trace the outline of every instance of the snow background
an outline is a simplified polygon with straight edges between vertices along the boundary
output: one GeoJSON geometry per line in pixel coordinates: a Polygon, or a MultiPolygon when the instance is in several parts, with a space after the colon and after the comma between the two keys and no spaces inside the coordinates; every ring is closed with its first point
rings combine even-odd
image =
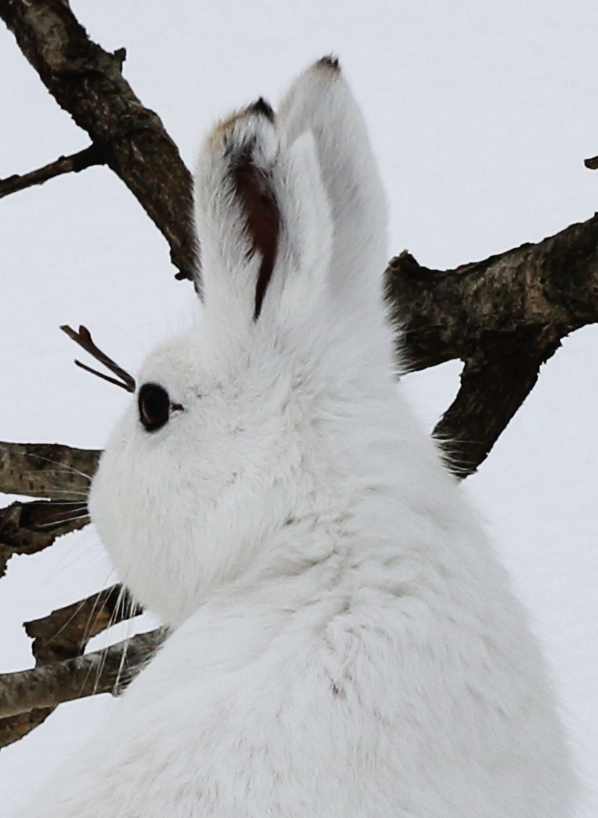
{"type": "MultiPolygon", "coordinates": [[[[126,76],[143,102],[158,112],[191,167],[200,137],[215,119],[262,94],[275,102],[297,71],[326,52],[338,54],[366,116],[388,190],[391,216],[391,255],[407,248],[425,265],[442,268],[468,262],[550,234],[593,215],[598,197],[598,175],[583,168],[583,158],[598,154],[598,106],[595,99],[598,76],[598,6],[594,0],[452,0],[252,0],[143,0],[72,0],[73,9],[92,37],[109,50],[127,46],[126,76]]],[[[72,366],[76,348],[57,328],[62,323],[89,325],[98,343],[132,372],[158,339],[190,321],[195,308],[190,285],[174,281],[166,244],[120,181],[105,168],[93,168],[8,197],[0,202],[0,384],[0,437],[20,441],[57,441],[85,447],[100,447],[129,396],[72,366]]],[[[598,507],[595,497],[598,455],[598,329],[592,326],[574,334],[542,371],[538,386],[505,432],[481,472],[467,481],[466,489],[484,515],[551,661],[585,791],[580,816],[590,818],[598,813],[598,507]]],[[[21,624],[95,591],[112,581],[110,562],[90,528],[35,556],[13,558],[0,585],[0,673],[33,665],[21,624]]],[[[4,28],[0,30],[0,177],[27,171],[88,144],[88,139],[55,104],[4,28]]],[[[112,704],[109,695],[62,706],[39,730],[0,753],[0,814],[8,818],[60,759],[91,735],[112,704]]],[[[459,367],[454,363],[405,379],[429,426],[449,403],[457,387],[459,367]]]]}

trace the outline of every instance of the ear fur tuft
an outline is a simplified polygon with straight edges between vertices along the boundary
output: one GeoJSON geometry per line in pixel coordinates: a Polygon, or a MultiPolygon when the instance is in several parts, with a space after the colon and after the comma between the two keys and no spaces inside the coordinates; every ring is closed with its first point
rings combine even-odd
{"type": "Polygon", "coordinates": [[[275,113],[271,105],[261,96],[257,101],[250,106],[249,109],[251,112],[265,116],[269,121],[273,123],[275,118],[275,113]]]}
{"type": "Polygon", "coordinates": [[[324,55],[316,64],[318,67],[325,68],[337,73],[341,73],[340,63],[338,57],[331,55],[324,55]]]}

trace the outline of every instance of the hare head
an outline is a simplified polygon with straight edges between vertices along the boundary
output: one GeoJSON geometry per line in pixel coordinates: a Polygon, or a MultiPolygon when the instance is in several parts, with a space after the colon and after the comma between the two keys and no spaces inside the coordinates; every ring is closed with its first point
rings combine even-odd
{"type": "Polygon", "coordinates": [[[205,142],[196,173],[196,219],[202,250],[203,309],[197,327],[159,347],[141,367],[137,396],[109,441],[93,484],[90,502],[92,518],[124,581],[139,599],[173,625],[185,619],[210,593],[259,572],[300,571],[302,565],[324,559],[330,551],[330,537],[315,535],[316,520],[322,531],[354,503],[350,478],[359,469],[354,437],[365,433],[393,387],[391,342],[382,306],[381,281],[386,258],[386,205],[362,118],[335,59],[325,57],[298,78],[276,112],[262,99],[218,124],[205,142]],[[292,532],[302,529],[301,547],[294,548],[292,532]]]}

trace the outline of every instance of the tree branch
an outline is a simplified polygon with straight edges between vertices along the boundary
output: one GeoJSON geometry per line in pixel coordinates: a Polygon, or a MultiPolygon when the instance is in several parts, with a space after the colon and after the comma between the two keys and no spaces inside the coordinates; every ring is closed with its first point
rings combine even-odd
{"type": "Polygon", "coordinates": [[[96,450],[79,449],[59,444],[23,444],[0,441],[0,491],[5,493],[52,499],[60,501],[80,501],[86,498],[92,477],[96,470],[100,452],[96,450]]]}
{"type": "MultiPolygon", "coordinates": [[[[61,703],[101,693],[120,694],[163,642],[167,632],[164,627],[122,641],[106,649],[81,656],[26,670],[0,676],[0,719],[7,719],[32,711],[53,709],[61,703]]],[[[0,723],[0,746],[2,746],[2,727],[0,723]]]]}
{"type": "Polygon", "coordinates": [[[52,178],[71,172],[77,173],[91,166],[104,164],[104,159],[97,145],[92,145],[77,153],[67,156],[62,156],[53,162],[41,168],[23,175],[13,175],[0,181],[0,198],[29,187],[41,184],[52,178]]]}
{"type": "Polygon", "coordinates": [[[62,502],[41,500],[28,503],[16,502],[0,510],[0,578],[4,575],[8,560],[14,555],[36,553],[51,545],[59,536],[81,528],[89,523],[85,501],[62,502]]]}
{"type": "MultiPolygon", "coordinates": [[[[46,617],[25,624],[26,633],[34,639],[32,649],[36,662],[36,669],[18,674],[0,674],[0,701],[6,696],[6,701],[12,701],[11,709],[13,714],[0,719],[0,748],[16,741],[43,722],[60,702],[41,698],[33,691],[27,699],[30,705],[15,711],[14,687],[16,678],[19,691],[26,690],[26,678],[31,678],[34,690],[38,682],[40,669],[46,666],[57,667],[56,672],[60,678],[80,678],[81,664],[68,670],[58,668],[62,663],[82,655],[89,640],[112,625],[141,613],[141,609],[122,586],[115,585],[76,603],[54,611],[46,617]]],[[[108,665],[106,679],[100,662],[98,672],[90,677],[97,684],[98,692],[109,689],[112,664],[108,665]]],[[[78,690],[74,681],[69,689],[72,693],[78,690]]],[[[133,678],[132,662],[127,678],[133,678]]],[[[139,642],[140,651],[144,642],[139,642]]]]}
{"type": "Polygon", "coordinates": [[[535,383],[540,366],[559,348],[561,339],[573,330],[598,320],[598,215],[583,223],[575,224],[536,244],[529,243],[479,262],[444,271],[425,268],[406,252],[392,260],[386,272],[386,295],[393,318],[402,329],[397,338],[397,347],[415,371],[456,358],[465,362],[460,392],[434,431],[441,441],[447,441],[453,470],[462,477],[475,471],[486,456],[535,383]]]}
{"type": "Polygon", "coordinates": [[[190,216],[192,212],[192,181],[176,147],[166,132],[158,115],[143,106],[122,75],[124,49],[112,55],[90,40],[65,0],[0,0],[0,16],[14,35],[23,53],[36,70],[42,81],[57,101],[89,135],[109,166],[129,188],[169,243],[172,263],[179,269],[179,277],[193,279],[197,272],[197,244],[190,216]]]}
{"type": "Polygon", "coordinates": [[[0,442],[0,491],[7,493],[54,498],[50,501],[43,500],[29,503],[16,502],[0,510],[0,578],[4,575],[8,561],[14,554],[33,554],[49,546],[60,536],[83,527],[89,522],[86,506],[87,496],[92,476],[96,469],[100,452],[93,450],[81,450],[57,444],[23,444],[0,442]]]}
{"type": "Polygon", "coordinates": [[[141,614],[142,610],[122,585],[117,584],[103,590],[83,600],[53,611],[45,617],[25,623],[26,634],[33,638],[32,651],[38,664],[47,664],[82,655],[89,640],[113,625],[141,614]]]}

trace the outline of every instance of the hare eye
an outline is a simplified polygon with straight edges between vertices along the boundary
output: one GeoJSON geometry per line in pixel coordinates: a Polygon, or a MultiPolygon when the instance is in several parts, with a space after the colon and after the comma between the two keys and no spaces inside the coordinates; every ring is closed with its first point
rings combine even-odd
{"type": "Polygon", "coordinates": [[[166,390],[158,384],[150,383],[146,383],[140,389],[138,399],[139,417],[141,422],[147,431],[154,431],[165,425],[168,421],[170,416],[171,404],[170,398],[166,390]]]}

